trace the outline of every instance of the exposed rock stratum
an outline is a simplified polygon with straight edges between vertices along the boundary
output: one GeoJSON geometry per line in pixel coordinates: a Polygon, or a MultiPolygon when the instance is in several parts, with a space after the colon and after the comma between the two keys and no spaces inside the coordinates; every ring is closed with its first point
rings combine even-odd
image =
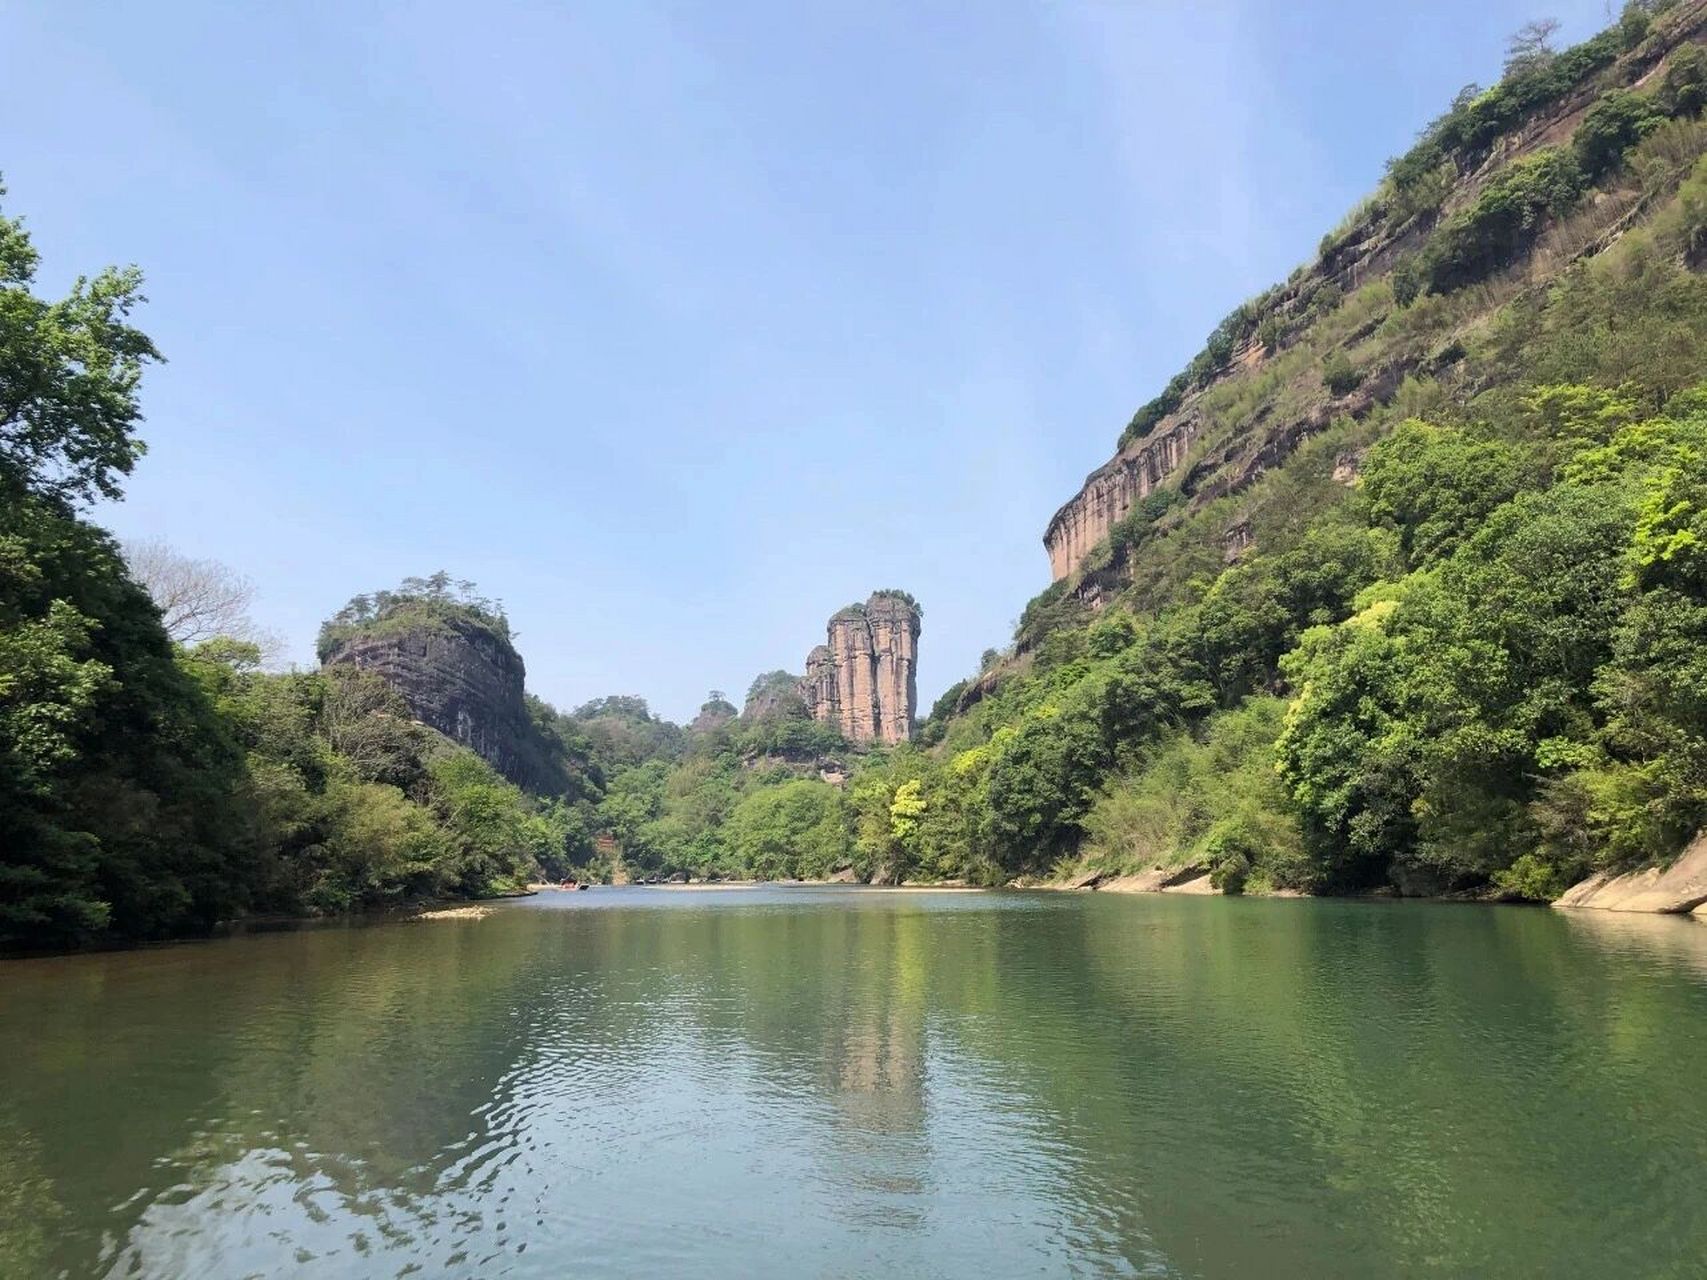
{"type": "Polygon", "coordinates": [[[332,644],[324,653],[324,665],[346,664],[378,674],[402,695],[417,720],[480,755],[504,776],[522,787],[550,786],[550,765],[524,701],[525,664],[510,642],[476,622],[455,618],[430,618],[417,625],[357,633],[332,644]]]}
{"type": "Polygon", "coordinates": [[[827,642],[810,651],[799,690],[813,719],[835,724],[849,742],[895,744],[911,738],[917,700],[916,681],[917,649],[922,623],[917,605],[904,594],[879,591],[861,605],[852,605],[833,615],[827,626],[827,642]]]}

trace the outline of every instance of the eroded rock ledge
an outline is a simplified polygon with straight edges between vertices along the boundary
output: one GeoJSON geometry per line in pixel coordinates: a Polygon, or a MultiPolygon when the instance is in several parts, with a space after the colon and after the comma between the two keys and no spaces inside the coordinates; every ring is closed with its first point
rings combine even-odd
{"type": "Polygon", "coordinates": [[[1683,915],[1707,906],[1707,831],[1697,836],[1676,860],[1666,868],[1652,868],[1616,875],[1601,872],[1574,886],[1553,903],[1554,907],[1683,915]]]}
{"type": "Polygon", "coordinates": [[[1080,491],[1057,511],[1047,527],[1043,540],[1050,558],[1052,579],[1059,580],[1073,573],[1087,554],[1107,537],[1112,527],[1179,468],[1198,433],[1198,419],[1189,416],[1166,430],[1129,444],[1109,461],[1088,476],[1080,491]]]}

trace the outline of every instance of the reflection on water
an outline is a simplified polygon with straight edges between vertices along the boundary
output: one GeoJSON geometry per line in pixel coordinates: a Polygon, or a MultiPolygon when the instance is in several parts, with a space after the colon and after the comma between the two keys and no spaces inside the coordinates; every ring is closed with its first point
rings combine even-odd
{"type": "Polygon", "coordinates": [[[1707,1249],[1707,927],[1693,921],[1466,907],[1008,894],[918,895],[794,889],[697,894],[612,890],[511,903],[489,918],[262,936],[134,953],[12,963],[0,977],[0,1275],[846,1275],[1011,1276],[1695,1275],[1707,1249]]]}

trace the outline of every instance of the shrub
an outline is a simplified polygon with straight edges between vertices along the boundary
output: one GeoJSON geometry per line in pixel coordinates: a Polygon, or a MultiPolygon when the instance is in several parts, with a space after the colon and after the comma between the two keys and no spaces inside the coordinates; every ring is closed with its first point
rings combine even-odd
{"type": "Polygon", "coordinates": [[[1585,181],[1592,182],[1620,167],[1626,150],[1659,123],[1661,113],[1645,98],[1624,90],[1614,90],[1602,96],[1586,115],[1573,136],[1572,149],[1585,181]]]}
{"type": "Polygon", "coordinates": [[[1313,290],[1309,296],[1305,309],[1306,323],[1310,323],[1337,310],[1344,301],[1344,291],[1336,284],[1330,281],[1321,284],[1313,290]]]}
{"type": "Polygon", "coordinates": [[[1260,850],[1251,832],[1241,820],[1234,818],[1221,821],[1212,828],[1203,843],[1203,851],[1211,866],[1211,883],[1225,894],[1237,895],[1242,893],[1254,863],[1260,855],[1260,850]]]}
{"type": "Polygon", "coordinates": [[[1532,242],[1550,215],[1556,217],[1574,206],[1583,191],[1583,172],[1572,154],[1559,148],[1545,148],[1511,165],[1485,186],[1474,203],[1441,226],[1428,247],[1426,271],[1431,289],[1442,293],[1482,279],[1513,262],[1532,242]]]}
{"type": "Polygon", "coordinates": [[[1689,43],[1680,48],[1672,55],[1658,95],[1659,104],[1669,114],[1675,116],[1693,116],[1699,114],[1707,102],[1707,50],[1698,44],[1689,43]]]}
{"type": "Polygon", "coordinates": [[[1500,891],[1509,896],[1527,900],[1549,902],[1560,896],[1569,886],[1569,879],[1559,866],[1534,853],[1524,853],[1509,868],[1494,873],[1493,882],[1500,891]]]}
{"type": "Polygon", "coordinates": [[[1359,386],[1363,379],[1362,373],[1354,367],[1344,351],[1336,351],[1327,358],[1324,365],[1323,384],[1331,394],[1338,396],[1348,394],[1359,386]]]}
{"type": "Polygon", "coordinates": [[[1646,37],[1651,27],[1652,18],[1646,6],[1638,0],[1631,0],[1625,6],[1619,19],[1618,30],[1622,47],[1627,50],[1634,48],[1646,37]]]}
{"type": "Polygon", "coordinates": [[[1405,258],[1396,265],[1392,273],[1391,282],[1394,300],[1399,307],[1407,307],[1420,295],[1423,283],[1422,271],[1415,258],[1405,258]]]}
{"type": "Polygon", "coordinates": [[[1183,373],[1175,376],[1161,393],[1139,409],[1129,423],[1121,438],[1121,445],[1148,435],[1161,419],[1178,407],[1190,385],[1187,375],[1183,373]]]}

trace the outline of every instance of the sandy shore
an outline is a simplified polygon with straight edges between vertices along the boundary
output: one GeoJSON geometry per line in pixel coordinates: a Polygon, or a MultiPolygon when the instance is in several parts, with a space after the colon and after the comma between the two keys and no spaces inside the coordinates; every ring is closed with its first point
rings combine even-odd
{"type": "Polygon", "coordinates": [[[744,889],[760,887],[766,882],[752,881],[719,881],[717,882],[682,883],[664,883],[649,885],[631,885],[623,887],[649,888],[676,891],[718,891],[744,889]]]}

